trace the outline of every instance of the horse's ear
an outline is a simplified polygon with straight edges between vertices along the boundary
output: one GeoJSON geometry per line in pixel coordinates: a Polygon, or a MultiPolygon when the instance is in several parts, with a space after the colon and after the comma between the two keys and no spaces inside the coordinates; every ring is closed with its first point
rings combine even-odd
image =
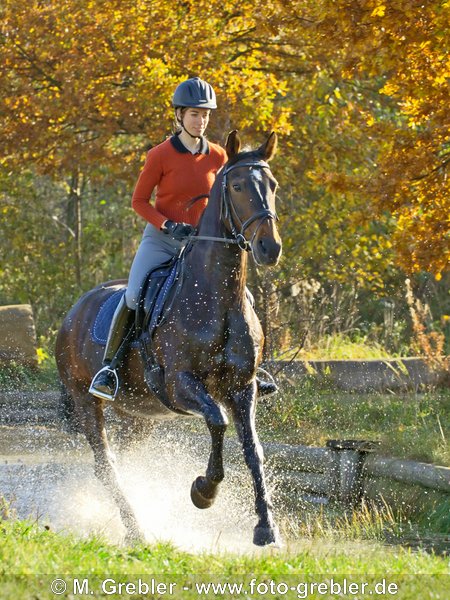
{"type": "Polygon", "coordinates": [[[271,160],[275,154],[277,150],[277,135],[273,130],[269,136],[266,142],[259,148],[258,152],[263,155],[264,159],[267,161],[271,160]]]}
{"type": "Polygon", "coordinates": [[[237,130],[232,130],[228,135],[226,143],[226,149],[227,155],[229,160],[233,158],[237,154],[239,153],[241,146],[241,142],[240,137],[237,130]]]}

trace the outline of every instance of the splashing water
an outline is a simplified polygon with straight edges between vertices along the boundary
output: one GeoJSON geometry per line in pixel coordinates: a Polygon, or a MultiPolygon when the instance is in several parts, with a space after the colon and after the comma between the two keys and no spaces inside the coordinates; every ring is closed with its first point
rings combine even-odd
{"type": "MultiPolygon", "coordinates": [[[[253,510],[254,501],[250,478],[244,469],[227,470],[227,456],[224,457],[226,476],[214,505],[206,510],[199,510],[191,503],[190,490],[193,480],[204,472],[207,464],[209,445],[203,436],[198,440],[191,436],[188,440],[179,434],[159,428],[147,442],[127,452],[117,463],[124,490],[137,516],[140,525],[148,542],[169,541],[181,549],[193,552],[254,552],[255,548],[252,543],[253,530],[256,520],[253,510]]],[[[7,464],[0,465],[0,484],[4,496],[12,501],[19,517],[36,517],[57,531],[72,532],[82,536],[98,535],[114,543],[121,543],[126,535],[116,507],[107,492],[94,476],[92,456],[84,441],[63,439],[58,432],[56,439],[48,429],[46,446],[28,455],[27,446],[31,450],[30,433],[34,430],[27,428],[26,443],[19,458],[11,456],[7,464]]],[[[40,438],[47,435],[41,431],[40,438]]]]}

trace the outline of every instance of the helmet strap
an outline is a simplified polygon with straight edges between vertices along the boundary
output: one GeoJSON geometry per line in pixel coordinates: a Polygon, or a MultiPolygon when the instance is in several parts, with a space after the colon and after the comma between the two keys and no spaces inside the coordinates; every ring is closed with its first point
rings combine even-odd
{"type": "Polygon", "coordinates": [[[196,136],[190,133],[186,128],[184,124],[184,118],[183,110],[184,112],[184,107],[180,107],[181,109],[181,117],[179,120],[177,116],[177,118],[178,122],[181,126],[184,131],[192,138],[197,140],[201,138],[201,136],[196,136]]]}
{"type": "Polygon", "coordinates": [[[192,138],[198,140],[202,137],[201,136],[197,136],[190,133],[186,128],[182,121],[181,125],[184,131],[192,138]]]}

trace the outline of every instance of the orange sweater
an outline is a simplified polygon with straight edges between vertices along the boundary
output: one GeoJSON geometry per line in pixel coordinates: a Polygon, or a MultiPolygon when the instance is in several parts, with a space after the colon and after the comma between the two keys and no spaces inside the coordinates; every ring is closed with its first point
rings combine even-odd
{"type": "Polygon", "coordinates": [[[178,222],[184,222],[196,226],[207,204],[207,198],[203,198],[189,207],[190,201],[200,195],[208,195],[214,182],[217,171],[225,164],[227,157],[225,150],[218,145],[203,141],[201,153],[193,155],[184,147],[176,135],[154,147],[148,152],[146,161],[135,188],[132,199],[132,207],[142,217],[159,229],[166,219],[178,222]],[[154,206],[149,202],[155,187],[156,195],[154,206]]]}

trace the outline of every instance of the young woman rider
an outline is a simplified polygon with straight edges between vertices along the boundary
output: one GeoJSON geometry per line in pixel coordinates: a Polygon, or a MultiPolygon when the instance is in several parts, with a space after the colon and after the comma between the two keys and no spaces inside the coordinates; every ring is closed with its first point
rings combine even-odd
{"type": "MultiPolygon", "coordinates": [[[[207,203],[208,196],[218,170],[225,164],[227,157],[224,148],[207,141],[204,135],[208,124],[211,110],[217,109],[215,92],[208,83],[197,77],[182,82],[176,89],[172,101],[175,111],[177,130],[175,134],[150,150],[132,196],[132,208],[147,221],[142,240],[132,263],[126,293],[121,299],[112,320],[103,359],[104,366],[93,378],[89,392],[99,398],[113,400],[118,390],[119,384],[117,369],[123,356],[134,320],[140,291],[148,273],[177,254],[185,243],[188,237],[193,234],[207,203]],[[155,188],[156,194],[154,205],[149,202],[155,188]]],[[[259,395],[265,395],[273,392],[274,384],[258,381],[259,395]]]]}

